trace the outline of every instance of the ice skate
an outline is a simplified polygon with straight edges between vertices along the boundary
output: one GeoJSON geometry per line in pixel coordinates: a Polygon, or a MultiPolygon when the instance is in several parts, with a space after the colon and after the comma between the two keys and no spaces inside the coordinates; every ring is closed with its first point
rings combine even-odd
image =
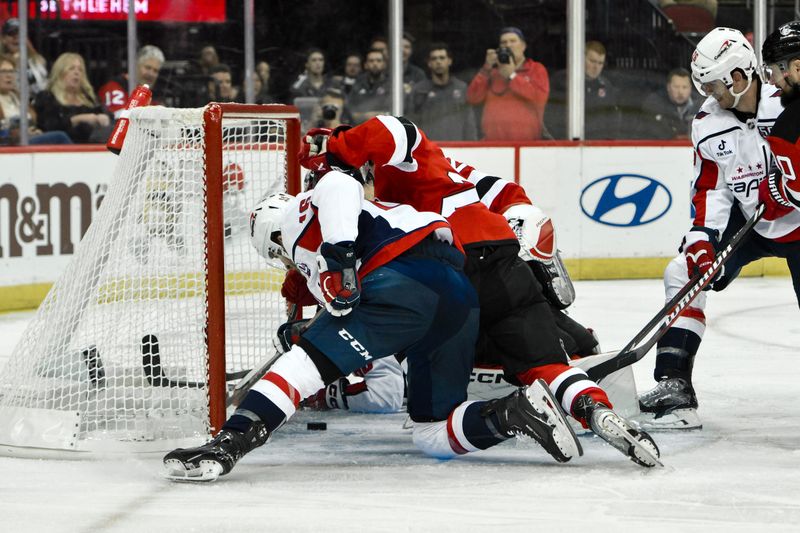
{"type": "Polygon", "coordinates": [[[521,388],[506,397],[489,401],[482,411],[482,415],[487,416],[496,412],[500,424],[499,431],[509,436],[513,435],[530,437],[542,445],[549,454],[559,462],[567,462],[574,456],[581,456],[583,451],[561,408],[544,381],[540,379],[525,388],[521,388]]]}
{"type": "Polygon", "coordinates": [[[662,466],[659,449],[650,435],[643,431],[635,429],[623,418],[618,415],[611,409],[602,404],[595,403],[591,396],[585,395],[578,398],[575,410],[583,414],[588,421],[591,429],[594,433],[627,456],[635,463],[644,467],[662,466]]]}
{"type": "Polygon", "coordinates": [[[697,413],[698,402],[692,385],[686,380],[682,378],[670,378],[661,381],[651,390],[639,396],[639,403],[641,414],[636,417],[637,422],[643,427],[650,430],[701,429],[702,424],[697,413]]]}
{"type": "Polygon", "coordinates": [[[251,450],[264,444],[269,439],[269,433],[262,422],[254,422],[246,433],[223,430],[213,439],[204,445],[195,448],[177,449],[167,454],[164,458],[164,476],[170,480],[192,482],[208,482],[215,481],[220,475],[224,475],[230,472],[238,460],[251,450]]]}

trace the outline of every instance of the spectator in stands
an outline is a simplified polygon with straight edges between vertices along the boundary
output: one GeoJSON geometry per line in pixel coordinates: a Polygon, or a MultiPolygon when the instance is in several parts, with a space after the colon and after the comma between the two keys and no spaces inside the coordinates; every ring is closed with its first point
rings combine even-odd
{"type": "Polygon", "coordinates": [[[523,32],[517,27],[507,27],[500,30],[499,49],[487,49],[485,63],[469,85],[467,92],[467,102],[475,106],[483,104],[482,128],[485,140],[533,140],[541,138],[544,112],[550,89],[548,72],[542,64],[525,57],[526,43],[523,32]]]}
{"type": "Polygon", "coordinates": [[[645,116],[643,137],[654,139],[688,139],[690,132],[692,120],[699,110],[702,103],[700,99],[693,98],[689,71],[683,68],[677,68],[669,71],[665,88],[649,95],[645,100],[642,106],[642,111],[645,116]]]}
{"type": "Polygon", "coordinates": [[[380,114],[389,114],[391,110],[391,93],[388,78],[386,74],[386,60],[383,52],[379,49],[372,49],[367,53],[365,63],[365,70],[351,90],[347,104],[356,125],[380,114]]]}
{"type": "Polygon", "coordinates": [[[404,91],[406,95],[410,94],[412,89],[415,84],[427,79],[425,72],[421,68],[416,65],[412,64],[410,60],[413,53],[413,48],[414,38],[409,32],[404,32],[402,39],[403,80],[404,84],[404,91]]]}
{"type": "Polygon", "coordinates": [[[211,75],[211,70],[220,64],[219,57],[215,48],[213,45],[206,45],[201,50],[196,65],[196,69],[199,74],[209,76],[211,75]]]}
{"type": "MultiPolygon", "coordinates": [[[[135,85],[146,84],[153,90],[157,81],[161,68],[165,60],[164,54],[158,47],[151,45],[146,45],[139,50],[137,56],[136,78],[135,85]]],[[[128,87],[128,74],[124,73],[107,82],[98,89],[98,97],[105,110],[113,114],[115,118],[126,108],[129,100],[128,87]]]]}
{"type": "Polygon", "coordinates": [[[389,54],[389,47],[387,39],[384,36],[380,35],[372,38],[369,46],[369,50],[380,50],[383,54],[386,61],[388,63],[390,55],[389,54]]]}
{"type": "Polygon", "coordinates": [[[72,144],[71,139],[62,131],[42,132],[36,125],[36,116],[31,105],[23,106],[20,100],[18,85],[18,73],[16,67],[16,61],[10,56],[0,55],[0,132],[4,133],[0,137],[0,144],[6,144],[15,145],[19,144],[20,134],[20,123],[21,109],[28,107],[28,122],[29,144],[33,145],[52,144],[72,144]]]}
{"type": "Polygon", "coordinates": [[[605,64],[607,54],[605,46],[598,41],[588,41],[585,46],[585,71],[586,77],[585,86],[586,90],[585,109],[585,139],[614,139],[621,136],[621,115],[619,107],[619,92],[607,78],[602,74],[605,64]]]}
{"type": "Polygon", "coordinates": [[[345,59],[343,75],[339,81],[342,90],[346,96],[350,94],[351,90],[362,70],[362,58],[360,54],[356,53],[349,53],[345,59]]]}
{"type": "MultiPolygon", "coordinates": [[[[39,54],[28,39],[27,47],[28,61],[27,75],[28,74],[29,91],[32,96],[47,88],[48,78],[47,63],[44,57],[39,54]]],[[[0,54],[11,56],[15,62],[19,62],[20,49],[19,36],[19,20],[15,18],[10,18],[4,22],[0,31],[0,54]]]]}
{"type": "Polygon", "coordinates": [[[263,60],[255,65],[255,74],[257,75],[259,82],[253,84],[261,87],[255,90],[255,104],[266,104],[275,103],[276,101],[270,90],[271,69],[270,65],[267,61],[263,60]]]}
{"type": "Polygon", "coordinates": [[[44,131],[65,131],[74,143],[105,143],[111,130],[112,120],[111,115],[104,112],[87,78],[84,59],[78,54],[68,52],[60,55],[53,65],[49,78],[48,89],[37,94],[33,104],[40,128],[44,131]]]}
{"type": "Polygon", "coordinates": [[[427,65],[432,79],[426,79],[414,85],[409,102],[408,112],[431,140],[477,140],[477,130],[473,110],[466,102],[467,84],[449,73],[453,61],[449,46],[444,43],[435,43],[430,46],[427,65]]]}
{"type": "Polygon", "coordinates": [[[300,74],[291,87],[290,92],[292,98],[305,97],[321,97],[329,88],[333,87],[334,83],[330,77],[325,74],[325,55],[319,48],[311,48],[307,52],[304,72],[300,74]]]}
{"type": "Polygon", "coordinates": [[[210,69],[209,74],[211,78],[208,83],[208,93],[211,101],[224,103],[237,101],[238,91],[235,90],[232,81],[232,76],[231,69],[225,64],[220,63],[210,69]]]}
{"type": "Polygon", "coordinates": [[[320,127],[333,129],[343,124],[352,124],[352,119],[346,106],[346,99],[344,94],[340,89],[334,88],[329,88],[320,100],[320,104],[315,114],[315,123],[316,127],[320,127]]]}
{"type": "MultiPolygon", "coordinates": [[[[619,107],[619,92],[603,74],[607,53],[604,45],[598,41],[588,41],[585,46],[585,68],[584,135],[586,139],[615,139],[621,135],[621,113],[619,107]]],[[[552,98],[548,104],[547,126],[551,135],[555,138],[565,138],[567,133],[566,122],[567,82],[566,71],[554,74],[552,98]]]]}

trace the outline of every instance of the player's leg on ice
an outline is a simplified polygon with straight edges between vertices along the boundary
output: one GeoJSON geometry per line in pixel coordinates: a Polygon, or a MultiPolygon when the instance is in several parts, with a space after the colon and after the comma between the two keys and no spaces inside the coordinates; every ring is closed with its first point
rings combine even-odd
{"type": "MultiPolygon", "coordinates": [[[[697,413],[698,403],[692,380],[694,361],[705,331],[705,318],[704,311],[707,301],[707,293],[703,291],[681,315],[658,343],[654,376],[657,386],[639,396],[641,414],[636,418],[644,428],[665,430],[702,428],[702,423],[697,413]]],[[[719,276],[710,284],[710,290],[718,292],[724,290],[739,274],[744,266],[760,258],[772,256],[789,257],[798,246],[793,243],[776,243],[753,232],[749,237],[730,257],[719,276]]],[[[668,301],[688,282],[688,271],[685,254],[681,253],[669,263],[664,274],[665,296],[668,301]]],[[[724,246],[745,222],[745,218],[739,209],[733,209],[728,225],[720,241],[724,246]]]]}
{"type": "MultiPolygon", "coordinates": [[[[695,357],[705,330],[705,311],[707,292],[701,292],[658,342],[654,378],[657,382],[655,387],[639,396],[641,414],[637,418],[643,427],[655,429],[698,429],[703,427],[697,412],[698,403],[692,382],[692,371],[695,357]]],[[[668,301],[689,281],[685,257],[681,253],[669,263],[664,272],[665,297],[668,301]]]]}
{"type": "Polygon", "coordinates": [[[582,453],[580,446],[560,407],[543,383],[535,383],[504,398],[487,402],[466,402],[466,388],[473,368],[474,352],[478,328],[478,302],[473,288],[463,274],[445,265],[453,254],[452,249],[434,243],[426,258],[403,258],[392,263],[396,271],[417,283],[417,289],[403,297],[418,301],[408,304],[431,310],[430,326],[423,337],[404,350],[408,364],[408,412],[414,423],[413,442],[426,453],[437,458],[447,458],[488,448],[515,436],[525,436],[535,439],[560,463],[582,453]]]}
{"type": "Polygon", "coordinates": [[[481,300],[481,336],[477,357],[479,363],[498,363],[503,366],[507,382],[531,385],[541,379],[547,384],[557,403],[582,424],[639,464],[654,466],[658,463],[659,451],[651,437],[645,433],[636,431],[620,416],[613,414],[620,426],[626,427],[626,438],[636,444],[621,446],[618,432],[609,432],[604,424],[594,424],[592,415],[597,408],[611,410],[613,406],[607,395],[599,385],[591,380],[583,370],[569,365],[556,322],[539,283],[525,263],[518,259],[514,248],[478,258],[474,257],[469,274],[481,300]],[[640,460],[646,454],[649,459],[640,460]]]}

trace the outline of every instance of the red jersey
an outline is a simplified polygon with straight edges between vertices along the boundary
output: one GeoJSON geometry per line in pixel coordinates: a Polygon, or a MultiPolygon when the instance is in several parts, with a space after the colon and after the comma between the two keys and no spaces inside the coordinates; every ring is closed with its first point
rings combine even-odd
{"type": "Polygon", "coordinates": [[[480,199],[493,213],[503,214],[510,206],[521,204],[532,204],[525,191],[521,186],[511,181],[484,173],[465,163],[449,158],[447,159],[460,175],[475,185],[480,199]]]}
{"type": "Polygon", "coordinates": [[[126,108],[129,98],[127,87],[127,77],[118,77],[107,82],[98,89],[98,98],[101,104],[108,112],[113,113],[115,118],[118,118],[119,113],[126,108]]]}
{"type": "Polygon", "coordinates": [[[374,167],[376,197],[383,201],[396,202],[410,205],[419,211],[428,211],[439,213],[448,219],[461,243],[466,247],[493,244],[510,241],[516,243],[516,237],[504,218],[490,211],[481,202],[475,186],[456,172],[439,147],[411,122],[405,118],[380,115],[354,128],[339,132],[337,136],[330,138],[327,145],[329,152],[348,165],[358,168],[370,160],[374,167]]]}

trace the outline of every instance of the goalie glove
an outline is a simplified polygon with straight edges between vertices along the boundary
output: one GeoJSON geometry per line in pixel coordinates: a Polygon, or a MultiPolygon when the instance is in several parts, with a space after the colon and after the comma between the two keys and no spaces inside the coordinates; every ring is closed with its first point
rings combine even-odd
{"type": "Polygon", "coordinates": [[[684,238],[682,249],[686,258],[688,278],[692,279],[696,274],[701,276],[707,272],[711,267],[715,258],[715,253],[718,232],[705,227],[695,226],[684,238]]]}
{"type": "Polygon", "coordinates": [[[344,241],[337,244],[323,242],[320,248],[320,253],[317,257],[319,271],[321,291],[326,301],[326,309],[334,316],[343,316],[349,314],[354,307],[358,305],[360,298],[360,284],[356,270],[356,264],[357,260],[353,241],[344,241]]]}

